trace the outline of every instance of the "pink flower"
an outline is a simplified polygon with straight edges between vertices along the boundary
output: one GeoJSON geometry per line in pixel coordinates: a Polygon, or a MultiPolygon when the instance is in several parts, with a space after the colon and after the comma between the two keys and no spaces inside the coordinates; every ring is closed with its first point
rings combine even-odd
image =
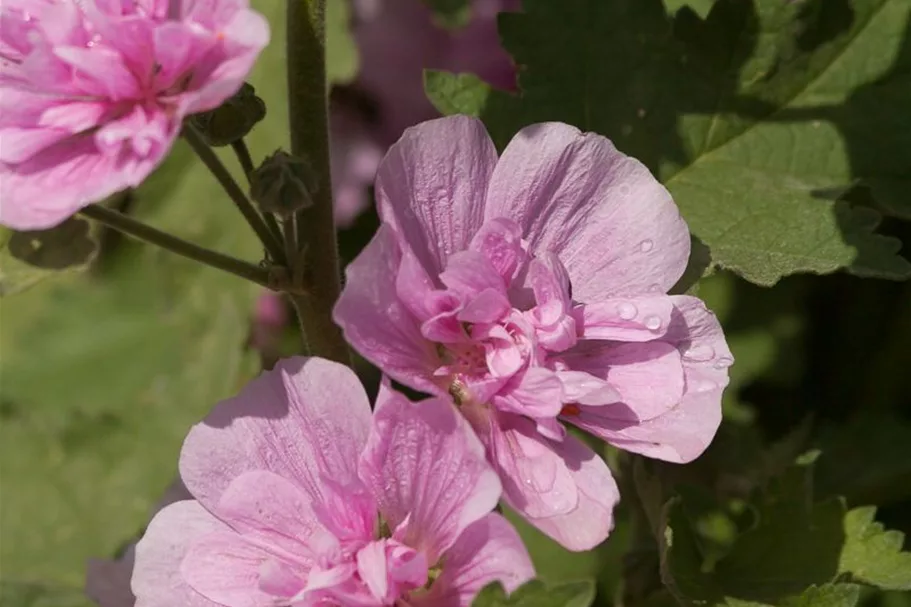
{"type": "Polygon", "coordinates": [[[248,9],[246,0],[4,0],[0,14],[0,139],[0,223],[18,229],[39,229],[54,226],[81,208],[125,188],[139,185],[166,156],[187,115],[213,108],[237,91],[269,37],[268,24],[259,14],[248,9]]]}
{"type": "Polygon", "coordinates": [[[347,271],[347,283],[334,314],[353,347],[397,381],[434,395],[452,394],[481,437],[503,482],[505,500],[537,527],[570,549],[585,550],[604,540],[612,526],[612,509],[620,497],[607,467],[592,450],[564,430],[563,422],[571,423],[622,449],[674,462],[690,462],[706,448],[720,423],[722,392],[732,358],[717,320],[696,297],[665,295],[686,267],[690,243],[688,230],[670,196],[641,163],[620,153],[606,138],[559,123],[537,124],[518,132],[500,158],[480,121],[462,116],[434,120],[409,129],[389,151],[377,174],[376,193],[383,226],[347,271]]]}
{"type": "Polygon", "coordinates": [[[176,502],[157,513],[136,549],[132,589],[142,607],[251,607],[328,605],[371,606],[400,604],[432,606],[466,605],[483,585],[498,579],[510,590],[534,575],[530,561],[514,529],[500,515],[491,512],[502,491],[497,477],[485,460],[483,447],[446,400],[434,399],[415,404],[383,386],[373,420],[364,390],[349,368],[318,358],[286,359],[248,385],[240,395],[221,404],[187,436],[180,459],[181,477],[195,500],[176,502]]]}

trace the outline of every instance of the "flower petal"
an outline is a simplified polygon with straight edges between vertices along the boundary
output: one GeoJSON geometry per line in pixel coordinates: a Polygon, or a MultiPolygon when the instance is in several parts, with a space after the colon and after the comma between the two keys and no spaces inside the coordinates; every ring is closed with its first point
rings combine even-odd
{"type": "Polygon", "coordinates": [[[468,248],[471,239],[481,226],[487,186],[497,160],[495,148],[482,123],[477,119],[465,116],[453,116],[424,122],[406,130],[400,139],[389,150],[379,167],[376,182],[376,194],[381,220],[393,226],[404,247],[410,247],[430,275],[435,276],[443,270],[450,255],[468,248]]]}
{"type": "Polygon", "coordinates": [[[392,529],[404,523],[404,528],[396,531],[396,539],[424,554],[431,565],[453,544],[465,528],[492,510],[499,499],[501,488],[499,480],[485,458],[483,447],[464,419],[447,399],[432,399],[414,403],[384,385],[378,397],[373,430],[361,460],[361,477],[373,491],[384,519],[392,529]]]}
{"type": "MultiPolygon", "coordinates": [[[[684,373],[680,355],[676,347],[665,342],[657,342],[601,344],[579,349],[561,359],[573,370],[585,372],[606,381],[619,395],[619,399],[601,407],[586,407],[586,411],[590,412],[592,422],[598,415],[614,421],[642,422],[659,416],[669,411],[679,403],[684,391],[684,373]]],[[[580,424],[585,430],[601,435],[589,426],[580,424]]],[[[581,403],[594,405],[600,403],[581,403]]]]}
{"type": "Polygon", "coordinates": [[[581,133],[573,127],[559,123],[543,123],[524,128],[510,142],[494,170],[487,196],[485,219],[504,217],[516,221],[522,228],[532,252],[552,251],[560,257],[572,280],[574,300],[587,303],[614,296],[644,293],[651,289],[666,292],[682,274],[689,256],[690,239],[687,228],[669,194],[640,162],[619,152],[608,139],[593,133],[581,133]]]}
{"type": "Polygon", "coordinates": [[[257,470],[270,471],[306,489],[316,502],[322,502],[321,477],[328,477],[343,485],[355,481],[357,460],[366,441],[371,422],[369,402],[361,384],[353,372],[347,366],[317,358],[293,357],[279,362],[273,370],[265,372],[248,384],[238,396],[219,403],[206,419],[192,428],[184,443],[180,460],[181,476],[188,489],[205,507],[215,511],[223,493],[234,480],[245,472],[257,470]]]}
{"type": "Polygon", "coordinates": [[[533,525],[569,550],[581,551],[590,549],[604,540],[613,526],[613,508],[619,500],[619,493],[610,471],[602,459],[575,437],[567,434],[560,443],[540,436],[531,421],[514,415],[499,413],[488,430],[488,447],[491,459],[501,476],[505,501],[533,525]]]}
{"type": "Polygon", "coordinates": [[[454,545],[446,552],[443,570],[426,595],[414,598],[410,602],[417,607],[455,607],[468,606],[483,587],[493,582],[500,582],[509,594],[525,582],[534,577],[535,573],[531,560],[518,534],[509,522],[498,514],[492,513],[474,523],[463,531],[454,545]]]}
{"type": "Polygon", "coordinates": [[[346,269],[346,284],[333,312],[333,318],[342,329],[346,339],[360,354],[379,367],[394,379],[410,387],[433,394],[446,393],[429,379],[440,363],[434,344],[424,338],[416,321],[397,295],[396,286],[401,260],[400,250],[390,227],[382,225],[368,245],[346,269]]]}
{"type": "MultiPolygon", "coordinates": [[[[598,431],[597,435],[619,448],[675,463],[686,463],[698,457],[708,447],[721,421],[721,402],[723,391],[729,380],[727,368],[733,363],[733,358],[726,344],[721,327],[714,315],[708,311],[700,300],[687,296],[674,296],[675,317],[664,339],[670,340],[682,354],[685,389],[678,404],[665,413],[642,423],[612,422],[598,431]]],[[[594,432],[593,428],[585,426],[587,430],[594,432]]],[[[573,423],[583,425],[573,418],[573,423]]]]}
{"type": "Polygon", "coordinates": [[[665,334],[670,325],[674,308],[671,297],[663,295],[614,298],[580,306],[573,311],[577,326],[582,328],[581,335],[584,340],[606,340],[628,342],[645,342],[659,338],[665,334]]]}
{"type": "Polygon", "coordinates": [[[222,607],[194,591],[186,582],[180,570],[182,562],[191,544],[203,536],[216,531],[224,531],[229,529],[208,512],[197,501],[188,500],[174,503],[161,510],[151,521],[143,537],[136,546],[135,561],[131,583],[132,592],[137,598],[135,607],[222,607]]]}

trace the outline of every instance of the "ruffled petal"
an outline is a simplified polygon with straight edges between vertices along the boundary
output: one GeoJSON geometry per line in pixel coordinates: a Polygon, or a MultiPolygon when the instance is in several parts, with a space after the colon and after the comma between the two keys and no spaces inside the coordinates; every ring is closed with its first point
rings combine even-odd
{"type": "MultiPolygon", "coordinates": [[[[399,247],[391,228],[382,225],[369,244],[347,268],[345,286],[333,312],[333,318],[342,329],[346,339],[360,354],[379,367],[394,379],[410,387],[432,394],[446,393],[429,379],[441,363],[434,344],[423,337],[415,319],[399,298],[396,288],[402,260],[399,247]]],[[[401,288],[415,283],[414,279],[409,279],[401,288]]]]}
{"type": "Polygon", "coordinates": [[[192,428],[184,443],[180,459],[181,476],[188,489],[205,507],[215,511],[223,493],[232,482],[244,473],[256,470],[270,471],[307,490],[317,504],[322,502],[321,479],[325,476],[344,486],[357,480],[357,460],[366,442],[371,422],[369,402],[360,382],[349,367],[319,358],[293,357],[279,362],[273,370],[265,372],[248,384],[238,396],[219,403],[203,421],[192,428]]]}
{"type": "Polygon", "coordinates": [[[226,532],[229,528],[219,521],[195,501],[188,500],[174,503],[161,510],[151,521],[143,537],[136,546],[135,561],[131,583],[132,592],[136,597],[136,607],[224,607],[195,592],[186,582],[181,572],[181,564],[191,545],[202,537],[214,532],[226,532]]]}
{"type": "Polygon", "coordinates": [[[485,219],[504,217],[516,221],[521,227],[533,253],[552,251],[558,255],[572,278],[574,300],[589,303],[620,295],[631,295],[653,291],[666,292],[681,276],[688,260],[690,243],[688,230],[669,194],[640,162],[618,151],[608,139],[593,133],[580,133],[576,128],[560,123],[542,123],[523,128],[510,142],[494,170],[487,196],[485,219]]]}
{"type": "Polygon", "coordinates": [[[508,521],[497,513],[491,513],[464,530],[457,541],[445,554],[445,562],[442,572],[430,589],[429,593],[411,598],[409,602],[417,607],[467,607],[483,587],[494,582],[500,582],[509,594],[535,575],[534,567],[519,535],[508,521]]]}
{"type": "Polygon", "coordinates": [[[435,277],[443,270],[450,255],[467,248],[473,236],[481,228],[487,186],[497,160],[496,151],[482,123],[477,119],[465,116],[454,116],[424,122],[406,130],[400,139],[389,150],[379,167],[376,182],[376,195],[381,219],[394,227],[403,247],[410,247],[429,274],[435,277]]]}
{"type": "Polygon", "coordinates": [[[372,490],[384,519],[390,527],[397,529],[394,538],[426,555],[428,564],[433,564],[452,545],[467,526],[481,518],[493,509],[500,497],[501,485],[495,473],[486,460],[483,447],[468,425],[447,399],[432,399],[414,403],[384,385],[377,400],[374,427],[361,461],[361,478],[372,490]]]}

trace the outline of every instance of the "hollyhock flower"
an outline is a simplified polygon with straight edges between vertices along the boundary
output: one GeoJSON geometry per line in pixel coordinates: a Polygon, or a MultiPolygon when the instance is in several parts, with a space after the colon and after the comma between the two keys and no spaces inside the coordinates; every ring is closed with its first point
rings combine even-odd
{"type": "Polygon", "coordinates": [[[40,229],[54,226],[81,208],[125,188],[139,185],[162,160],[180,131],[184,116],[214,108],[240,88],[260,50],[268,43],[269,31],[265,18],[249,9],[245,0],[3,0],[0,17],[0,223],[18,229],[40,229]]]}
{"type": "MultiPolygon", "coordinates": [[[[500,44],[496,23],[497,13],[520,10],[520,0],[471,0],[470,5],[470,20],[462,27],[450,30],[435,23],[431,9],[421,0],[353,0],[352,34],[359,54],[359,75],[351,87],[376,105],[374,115],[368,119],[347,94],[333,95],[330,106],[334,193],[337,224],[347,228],[368,205],[367,188],[374,178],[383,153],[401,134],[404,129],[439,115],[423,92],[423,75],[425,68],[472,73],[498,88],[511,89],[515,86],[515,65],[500,44]]],[[[339,87],[344,93],[349,87],[339,87]]]]}
{"type": "Polygon", "coordinates": [[[458,116],[427,122],[408,130],[382,161],[375,185],[382,228],[347,270],[347,283],[334,313],[348,340],[359,352],[399,382],[434,395],[451,394],[480,435],[504,485],[504,500],[533,524],[570,549],[588,549],[608,536],[618,493],[607,466],[589,448],[564,430],[570,423],[622,449],[673,462],[690,462],[708,446],[721,420],[720,400],[732,359],[716,317],[696,297],[665,295],[683,273],[689,255],[690,235],[670,196],[641,163],[619,152],[606,138],[556,122],[525,127],[499,157],[481,122],[458,116]]]}
{"type": "Polygon", "coordinates": [[[180,459],[181,477],[194,499],[174,503],[157,513],[136,548],[132,588],[141,607],[251,607],[328,605],[361,606],[401,605],[428,606],[467,605],[482,586],[497,579],[510,591],[534,575],[530,560],[515,530],[500,515],[490,512],[500,496],[500,482],[484,457],[484,448],[447,401],[434,399],[415,404],[384,386],[373,419],[364,390],[349,368],[323,359],[299,357],[283,361],[248,385],[240,395],[221,404],[187,436],[180,459]]]}

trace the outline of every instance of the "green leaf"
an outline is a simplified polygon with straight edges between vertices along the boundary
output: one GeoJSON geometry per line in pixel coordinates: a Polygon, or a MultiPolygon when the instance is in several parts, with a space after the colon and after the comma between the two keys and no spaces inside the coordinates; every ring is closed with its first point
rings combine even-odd
{"type": "MultiPolygon", "coordinates": [[[[46,282],[4,303],[0,321],[0,374],[4,379],[0,408],[0,538],[0,555],[4,579],[81,588],[87,558],[111,556],[144,527],[151,506],[175,476],[179,449],[189,427],[200,420],[217,401],[237,393],[255,372],[255,359],[245,348],[252,305],[260,288],[217,270],[204,267],[164,251],[123,238],[111,241],[91,272],[46,282]]],[[[181,237],[256,262],[264,255],[241,215],[189,149],[180,142],[166,162],[136,193],[135,216],[181,237]]],[[[262,55],[250,80],[268,106],[268,117],[251,133],[250,146],[255,159],[283,144],[286,134],[285,79],[275,77],[283,68],[283,3],[256,2],[273,24],[273,42],[262,55]]],[[[230,167],[239,168],[228,150],[219,152],[230,167]]]]}
{"type": "Polygon", "coordinates": [[[521,125],[548,120],[560,120],[610,137],[619,148],[645,162],[671,190],[693,232],[710,248],[713,262],[764,286],[796,272],[828,273],[844,268],[857,275],[902,279],[911,276],[911,265],[898,255],[899,241],[875,234],[879,213],[850,204],[841,197],[858,184],[871,189],[881,207],[900,215],[909,203],[907,166],[911,166],[911,134],[904,111],[911,101],[911,49],[904,34],[911,15],[911,5],[904,0],[808,0],[804,2],[717,0],[705,21],[686,9],[669,18],[660,0],[569,0],[559,3],[525,0],[523,13],[500,15],[502,42],[520,66],[520,96],[488,96],[488,104],[477,108],[478,84],[450,79],[448,91],[428,91],[439,108],[442,93],[453,111],[471,88],[474,92],[462,110],[483,117],[500,148],[521,125]]]}
{"type": "Polygon", "coordinates": [[[25,290],[46,278],[66,271],[70,272],[84,270],[94,258],[97,252],[97,244],[90,231],[89,223],[83,219],[74,217],[49,230],[18,232],[0,227],[0,296],[11,295],[25,290]]]}
{"type": "Polygon", "coordinates": [[[701,17],[707,16],[715,0],[664,0],[665,5],[669,13],[674,13],[682,8],[687,7],[693,10],[701,17]]]}
{"type": "Polygon", "coordinates": [[[357,49],[351,34],[350,27],[351,16],[349,3],[345,0],[328,0],[326,8],[326,70],[329,83],[334,84],[345,84],[353,81],[357,74],[358,68],[358,58],[357,49]]]}
{"type": "Polygon", "coordinates": [[[846,541],[839,565],[839,572],[849,573],[853,579],[886,590],[911,590],[911,552],[901,552],[905,535],[898,531],[885,530],[883,525],[874,521],[876,507],[863,507],[851,510],[844,518],[844,531],[846,541]]]}
{"type": "Polygon", "coordinates": [[[591,581],[574,582],[558,585],[549,586],[539,580],[532,580],[521,586],[508,596],[500,582],[495,582],[483,588],[472,603],[472,607],[589,607],[594,599],[595,591],[594,585],[591,581]]]}
{"type": "Polygon", "coordinates": [[[781,603],[782,607],[853,607],[860,600],[861,586],[853,584],[828,584],[820,586],[811,586],[800,595],[786,599],[781,603]]]}
{"type": "Polygon", "coordinates": [[[470,0],[422,0],[433,11],[434,19],[440,26],[450,29],[455,29],[466,26],[469,21],[471,16],[471,4],[470,0]]]}

